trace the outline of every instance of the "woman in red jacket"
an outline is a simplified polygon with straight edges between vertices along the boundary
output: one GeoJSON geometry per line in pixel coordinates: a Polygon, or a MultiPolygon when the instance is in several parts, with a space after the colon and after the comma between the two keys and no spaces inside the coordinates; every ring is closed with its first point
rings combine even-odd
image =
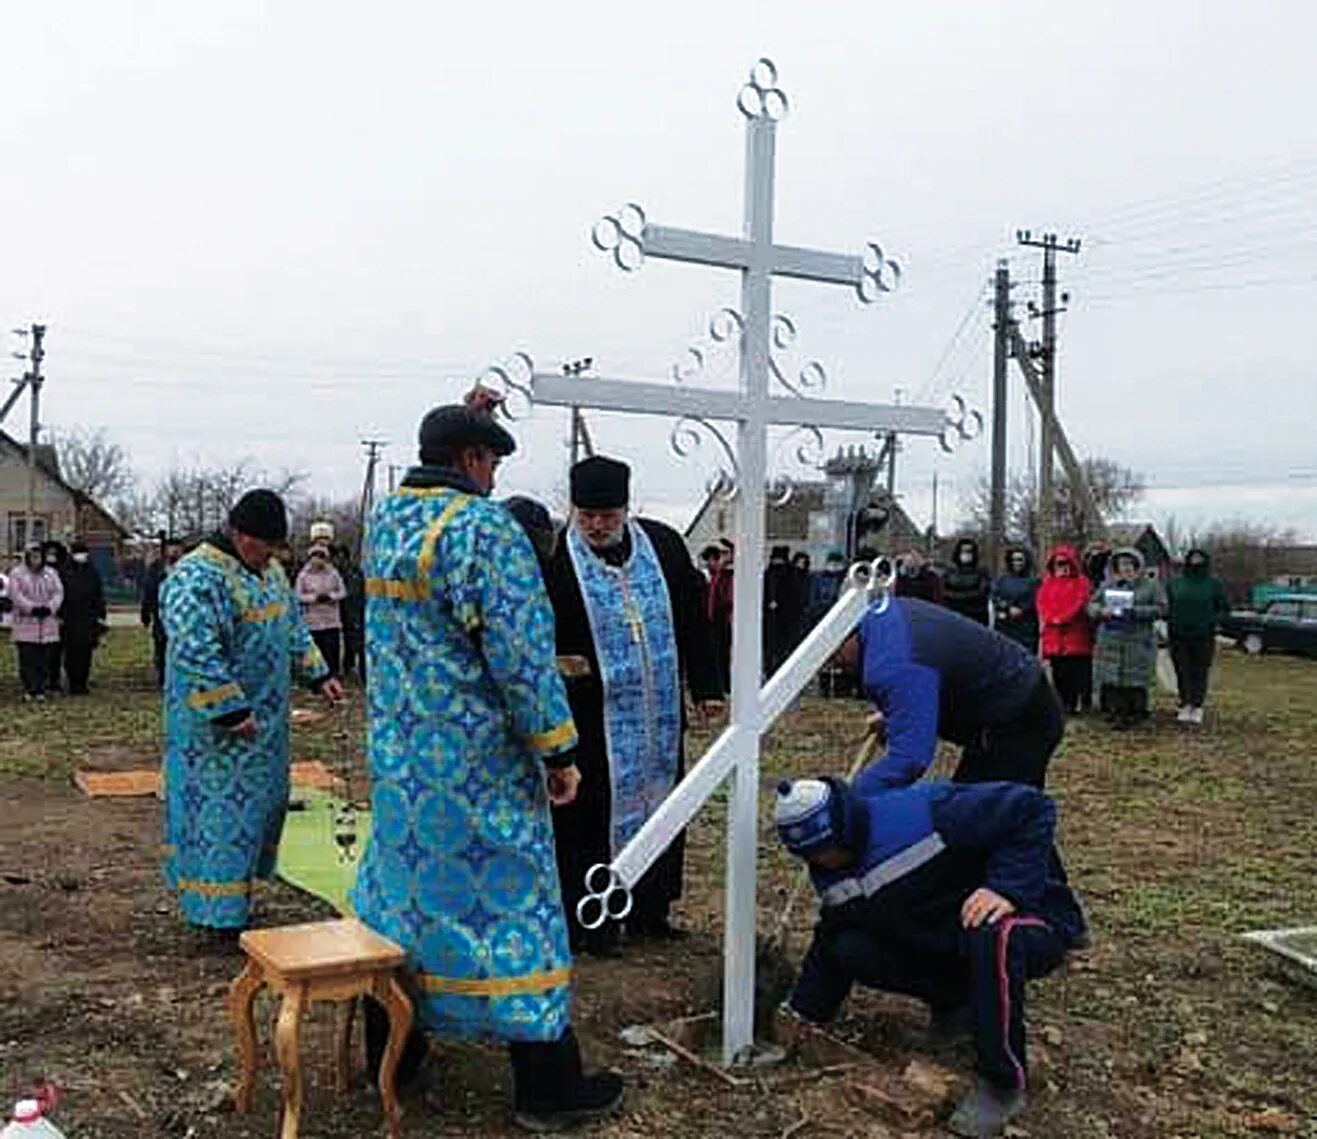
{"type": "Polygon", "coordinates": [[[1054,549],[1047,561],[1046,574],[1037,594],[1036,605],[1041,628],[1041,654],[1051,665],[1053,683],[1067,712],[1073,714],[1091,700],[1092,676],[1093,632],[1086,610],[1092,587],[1081,569],[1077,553],[1072,547],[1063,545],[1054,549]]]}

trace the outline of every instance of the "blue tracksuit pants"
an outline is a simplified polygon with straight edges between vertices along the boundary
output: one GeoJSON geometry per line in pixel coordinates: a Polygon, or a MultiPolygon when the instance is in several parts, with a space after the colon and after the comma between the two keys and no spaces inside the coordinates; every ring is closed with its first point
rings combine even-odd
{"type": "Polygon", "coordinates": [[[804,1018],[821,1024],[833,1019],[854,984],[915,996],[937,1009],[972,1004],[978,1073],[1000,1088],[1024,1088],[1027,1067],[1024,1019],[1024,981],[1048,974],[1060,965],[1066,953],[1062,938],[1038,917],[1014,916],[973,931],[959,931],[953,952],[930,952],[928,946],[910,947],[865,928],[819,926],[789,1004],[804,1018]]]}

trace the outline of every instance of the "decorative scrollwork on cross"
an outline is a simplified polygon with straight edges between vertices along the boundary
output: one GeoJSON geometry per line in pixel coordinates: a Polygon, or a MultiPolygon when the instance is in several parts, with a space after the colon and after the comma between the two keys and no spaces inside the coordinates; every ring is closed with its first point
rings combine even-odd
{"type": "MultiPolygon", "coordinates": [[[[770,369],[781,385],[794,396],[801,397],[821,391],[827,385],[827,373],[818,360],[808,360],[800,369],[795,379],[788,379],[786,370],[775,353],[770,352],[770,369]]],[[[794,346],[798,336],[798,329],[790,317],[779,313],[772,318],[770,334],[772,348],[780,352],[789,352],[794,346]]]]}
{"type": "Polygon", "coordinates": [[[899,286],[901,278],[901,270],[898,263],[887,258],[879,245],[870,241],[861,256],[861,275],[856,287],[857,293],[861,301],[866,304],[873,303],[883,294],[892,292],[899,286]]]}
{"type": "Polygon", "coordinates": [[[711,437],[721,452],[720,461],[713,475],[705,482],[708,492],[726,501],[734,499],[739,492],[739,468],[734,448],[720,429],[708,420],[700,417],[687,416],[680,419],[674,424],[670,438],[670,445],[674,454],[682,458],[688,458],[704,446],[707,437],[711,437]]]}
{"type": "Polygon", "coordinates": [[[592,229],[591,239],[596,248],[605,253],[611,253],[618,267],[629,272],[639,269],[644,262],[644,248],[641,240],[645,228],[646,220],[643,209],[635,203],[627,203],[614,214],[605,215],[592,229]]]}
{"type": "Polygon", "coordinates": [[[492,390],[501,399],[495,413],[500,413],[510,420],[518,420],[532,409],[533,401],[531,386],[534,367],[531,357],[523,352],[516,352],[503,363],[490,365],[477,376],[476,384],[492,390]],[[514,404],[520,409],[514,412],[514,404]]]}
{"type": "Polygon", "coordinates": [[[737,98],[737,106],[748,119],[766,119],[776,122],[781,121],[789,112],[789,102],[784,91],[777,86],[777,70],[772,61],[762,57],[751,68],[748,81],[741,89],[737,98]]]}
{"type": "Polygon", "coordinates": [[[949,401],[946,413],[947,417],[947,424],[939,437],[939,442],[945,453],[952,453],[960,443],[972,440],[982,433],[984,422],[982,412],[969,408],[964,398],[958,395],[952,395],[949,401]]]}
{"type": "MultiPolygon", "coordinates": [[[[810,474],[816,473],[824,464],[825,441],[820,429],[810,424],[795,428],[780,440],[775,448],[770,468],[777,467],[784,463],[806,468],[810,474]]],[[[795,491],[797,476],[789,471],[780,471],[770,477],[767,490],[769,500],[774,505],[781,506],[789,502],[795,491]]]]}
{"type": "Polygon", "coordinates": [[[735,308],[725,307],[713,313],[708,322],[707,339],[700,340],[688,347],[679,361],[672,366],[671,373],[674,380],[683,384],[696,379],[702,374],[711,355],[729,349],[739,351],[741,335],[744,329],[744,318],[735,308]]]}

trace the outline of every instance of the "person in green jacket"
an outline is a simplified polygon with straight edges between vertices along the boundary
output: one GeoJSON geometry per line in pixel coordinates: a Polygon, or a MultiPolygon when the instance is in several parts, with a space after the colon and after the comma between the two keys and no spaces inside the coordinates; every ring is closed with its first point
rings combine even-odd
{"type": "Polygon", "coordinates": [[[1220,579],[1210,575],[1210,556],[1202,549],[1191,549],[1185,557],[1183,573],[1168,584],[1168,632],[1171,654],[1176,674],[1179,699],[1179,723],[1201,724],[1209,674],[1214,654],[1216,632],[1219,621],[1229,613],[1229,605],[1224,586],[1220,579]]]}

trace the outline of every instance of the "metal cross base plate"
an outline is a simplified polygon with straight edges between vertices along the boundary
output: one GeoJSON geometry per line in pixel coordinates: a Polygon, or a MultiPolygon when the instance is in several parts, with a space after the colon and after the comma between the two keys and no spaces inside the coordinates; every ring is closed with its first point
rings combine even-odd
{"type": "Polygon", "coordinates": [[[719,1055],[721,1016],[716,1011],[675,1019],[649,1028],[649,1043],[663,1047],[729,1086],[759,1086],[766,1081],[770,1088],[778,1078],[789,1082],[800,1080],[804,1070],[871,1070],[876,1065],[873,1056],[817,1027],[798,1044],[794,1052],[775,1042],[758,1040],[740,1051],[731,1066],[724,1066],[719,1055]],[[781,1076],[764,1074],[781,1067],[781,1076]]]}
{"type": "Polygon", "coordinates": [[[1317,926],[1286,929],[1255,931],[1241,935],[1243,940],[1258,945],[1279,957],[1283,963],[1287,974],[1306,986],[1317,988],[1317,926]]]}

